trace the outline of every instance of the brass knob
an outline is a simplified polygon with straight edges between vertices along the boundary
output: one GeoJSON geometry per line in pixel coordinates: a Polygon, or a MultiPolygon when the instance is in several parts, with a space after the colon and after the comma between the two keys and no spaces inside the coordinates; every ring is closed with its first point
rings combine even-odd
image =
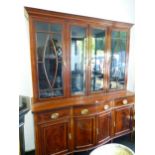
{"type": "Polygon", "coordinates": [[[97,100],[94,102],[97,104],[100,102],[97,100]]]}
{"type": "Polygon", "coordinates": [[[128,104],[128,100],[127,99],[123,99],[123,103],[124,105],[128,104]]]}
{"type": "Polygon", "coordinates": [[[105,104],[107,105],[104,105],[104,110],[105,110],[109,109],[109,105],[105,104]]]}
{"type": "MultiPolygon", "coordinates": [[[[130,119],[130,115],[127,115],[126,117],[129,121],[130,119]]],[[[132,120],[132,117],[131,118],[132,120]]]]}
{"type": "Polygon", "coordinates": [[[85,115],[89,113],[89,110],[88,109],[84,109],[82,110],[81,111],[81,115],[85,115]]]}
{"type": "Polygon", "coordinates": [[[66,62],[64,60],[63,63],[64,67],[66,67],[66,62]]]}
{"type": "Polygon", "coordinates": [[[55,113],[51,114],[51,119],[57,119],[59,117],[59,113],[55,113]]]}

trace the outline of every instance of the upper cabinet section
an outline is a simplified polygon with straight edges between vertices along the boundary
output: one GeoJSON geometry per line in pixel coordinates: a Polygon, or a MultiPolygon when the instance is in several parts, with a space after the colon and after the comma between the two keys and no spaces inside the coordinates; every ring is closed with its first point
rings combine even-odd
{"type": "Polygon", "coordinates": [[[33,87],[33,101],[36,102],[60,98],[67,98],[77,96],[82,96],[108,92],[121,90],[122,91],[126,89],[127,77],[127,69],[129,45],[129,33],[131,24],[123,23],[88,17],[67,14],[48,11],[30,8],[25,8],[28,14],[30,33],[31,59],[33,87]]]}

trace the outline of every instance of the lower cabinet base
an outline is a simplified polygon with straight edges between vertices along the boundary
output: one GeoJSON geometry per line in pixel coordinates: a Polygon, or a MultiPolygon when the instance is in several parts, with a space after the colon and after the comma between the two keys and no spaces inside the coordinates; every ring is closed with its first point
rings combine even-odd
{"type": "MultiPolygon", "coordinates": [[[[101,144],[90,148],[85,149],[81,150],[83,149],[76,151],[78,150],[71,152],[70,152],[64,155],[80,155],[82,151],[82,154],[85,155],[89,155],[90,152],[94,149],[100,146],[105,144],[115,142],[116,140],[116,143],[125,144],[122,142],[126,142],[125,145],[126,145],[132,149],[133,151],[136,149],[130,147],[134,147],[134,141],[133,136],[134,132],[130,132],[130,133],[122,135],[118,137],[114,137],[113,139],[110,139],[101,144]],[[122,139],[123,137],[123,141],[122,139]],[[131,145],[133,146],[130,146],[131,145]]],[[[26,152],[25,155],[38,155],[36,154],[35,154],[35,150],[31,150],[33,151],[26,152]]]]}
{"type": "Polygon", "coordinates": [[[120,135],[116,137],[111,138],[98,145],[96,145],[92,147],[85,149],[75,150],[73,153],[73,154],[76,153],[74,154],[87,151],[90,151],[96,148],[106,144],[108,143],[112,143],[115,142],[116,139],[120,139],[125,136],[127,136],[126,139],[126,141],[134,142],[132,138],[133,131],[132,133],[131,131],[122,135],[120,135]]]}
{"type": "Polygon", "coordinates": [[[61,155],[74,154],[77,152],[86,151],[94,149],[97,147],[107,143],[121,136],[128,135],[126,134],[132,133],[134,124],[134,96],[124,96],[117,98],[106,101],[103,97],[97,102],[92,99],[91,104],[89,99],[85,100],[85,104],[74,105],[66,107],[52,108],[53,109],[42,110],[38,112],[34,112],[35,135],[36,149],[36,155],[61,155]]]}

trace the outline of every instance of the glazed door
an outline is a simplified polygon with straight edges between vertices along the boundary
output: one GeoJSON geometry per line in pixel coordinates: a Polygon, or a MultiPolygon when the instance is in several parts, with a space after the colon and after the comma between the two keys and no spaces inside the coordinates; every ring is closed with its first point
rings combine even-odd
{"type": "Polygon", "coordinates": [[[64,96],[64,81],[65,75],[62,73],[66,73],[64,71],[65,58],[64,60],[64,38],[63,40],[64,35],[63,24],[57,22],[53,23],[40,21],[36,21],[34,22],[35,36],[34,38],[35,42],[35,50],[36,52],[34,56],[35,58],[36,75],[37,79],[37,86],[38,90],[37,95],[40,99],[44,98],[59,97],[64,96]]]}
{"type": "Polygon", "coordinates": [[[86,62],[87,48],[86,50],[87,44],[87,28],[84,26],[75,25],[71,25],[70,28],[70,64],[71,79],[70,84],[71,95],[84,95],[86,92],[86,62]]]}
{"type": "Polygon", "coordinates": [[[83,95],[98,92],[103,92],[105,89],[105,60],[106,40],[106,30],[102,28],[91,28],[86,25],[71,25],[70,28],[70,61],[71,81],[71,95],[83,95]]]}
{"type": "Polygon", "coordinates": [[[70,121],[66,119],[59,121],[55,121],[53,122],[40,125],[40,136],[41,148],[38,149],[42,149],[40,155],[56,155],[65,154],[69,152],[70,150],[70,142],[71,138],[70,127],[70,121]]]}
{"type": "Polygon", "coordinates": [[[90,60],[88,65],[91,66],[90,69],[90,83],[91,87],[90,89],[92,93],[99,92],[103,92],[105,89],[105,64],[106,66],[105,59],[106,41],[106,30],[102,28],[90,28],[91,38],[89,43],[90,47],[89,52],[90,53],[89,56],[90,57],[89,60],[90,60]]]}
{"type": "Polygon", "coordinates": [[[97,134],[97,143],[100,144],[98,143],[103,143],[103,142],[108,140],[109,138],[110,140],[111,134],[111,111],[107,111],[109,112],[104,112],[97,116],[97,126],[96,128],[97,132],[96,130],[97,134]]]}
{"type": "Polygon", "coordinates": [[[119,108],[115,109],[114,114],[115,112],[115,119],[114,123],[115,131],[115,136],[123,134],[127,132],[130,132],[132,129],[131,117],[132,119],[131,114],[132,116],[132,107],[130,106],[126,106],[119,108]]]}
{"type": "Polygon", "coordinates": [[[128,41],[128,35],[127,31],[115,30],[114,29],[111,33],[111,57],[110,74],[110,81],[109,86],[110,90],[118,90],[125,89],[126,85],[126,77],[127,63],[128,41]]]}
{"type": "Polygon", "coordinates": [[[86,116],[84,117],[78,117],[74,119],[74,125],[75,123],[74,130],[75,135],[74,139],[75,147],[76,150],[81,149],[92,147],[95,143],[95,117],[93,116],[86,116]]]}

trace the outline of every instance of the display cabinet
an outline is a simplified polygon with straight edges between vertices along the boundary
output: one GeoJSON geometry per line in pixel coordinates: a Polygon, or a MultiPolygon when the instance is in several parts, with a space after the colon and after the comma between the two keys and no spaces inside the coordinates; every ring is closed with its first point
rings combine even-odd
{"type": "Polygon", "coordinates": [[[94,148],[107,142],[117,137],[127,134],[132,133],[134,98],[134,93],[127,91],[127,82],[130,28],[131,28],[132,24],[87,17],[30,8],[25,7],[29,21],[30,39],[33,89],[32,110],[34,117],[36,152],[37,155],[43,155],[74,154],[74,152],[82,151],[94,148]]]}

